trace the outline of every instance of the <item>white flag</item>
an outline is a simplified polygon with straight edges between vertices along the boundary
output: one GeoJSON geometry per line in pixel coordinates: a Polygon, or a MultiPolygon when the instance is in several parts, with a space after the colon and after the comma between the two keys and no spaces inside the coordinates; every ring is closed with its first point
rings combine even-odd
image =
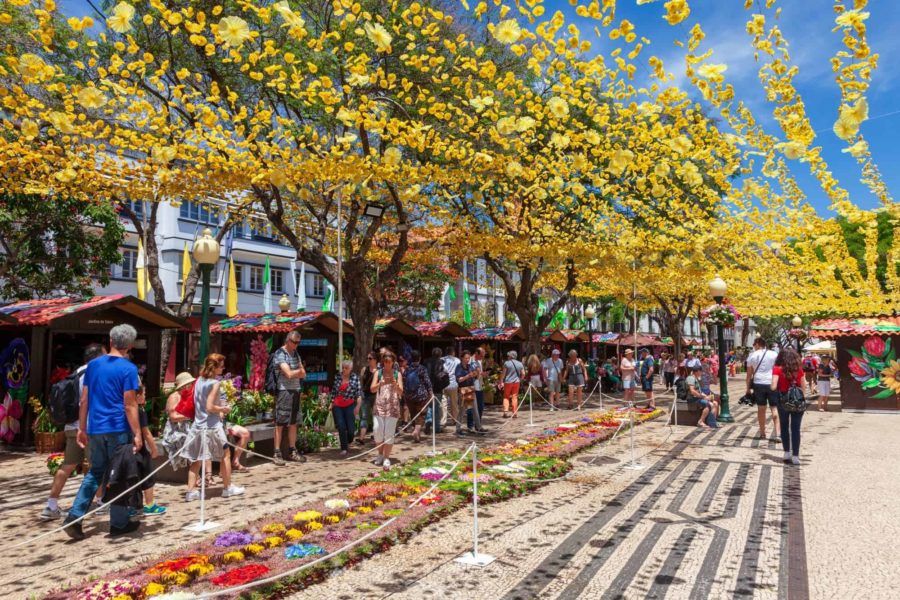
{"type": "Polygon", "coordinates": [[[297,297],[297,311],[302,312],[306,311],[306,296],[305,273],[305,263],[301,261],[301,267],[299,280],[296,291],[297,297]]]}

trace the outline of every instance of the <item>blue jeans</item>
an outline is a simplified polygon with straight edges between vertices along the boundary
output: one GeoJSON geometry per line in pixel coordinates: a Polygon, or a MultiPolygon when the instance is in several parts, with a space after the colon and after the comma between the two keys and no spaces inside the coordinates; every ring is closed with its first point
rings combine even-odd
{"type": "Polygon", "coordinates": [[[372,431],[372,414],[375,398],[375,394],[364,394],[362,402],[360,406],[360,412],[359,429],[366,428],[367,432],[372,431]]]}
{"type": "MultiPolygon", "coordinates": [[[[119,446],[130,444],[134,441],[130,433],[117,433],[90,435],[91,468],[85,476],[79,489],[72,507],[68,514],[72,518],[78,518],[87,513],[100,484],[105,479],[114,455],[119,446]]],[[[127,507],[113,504],[110,508],[110,527],[123,528],[129,520],[127,507]]]]}
{"type": "Polygon", "coordinates": [[[779,416],[782,442],[784,452],[791,452],[793,456],[799,456],[800,438],[800,430],[803,413],[793,413],[783,410],[780,401],[777,408],[779,416]]]}
{"type": "MultiPolygon", "coordinates": [[[[483,390],[475,390],[476,400],[475,404],[479,412],[479,415],[482,416],[484,412],[484,394],[483,390]]],[[[470,430],[474,427],[472,409],[467,409],[467,425],[470,430]]]]}
{"type": "Polygon", "coordinates": [[[341,450],[348,450],[351,441],[353,437],[355,422],[355,417],[354,413],[355,403],[349,406],[343,407],[332,406],[332,411],[334,418],[335,425],[339,434],[340,444],[341,450]]]}
{"type": "Polygon", "coordinates": [[[435,433],[442,433],[441,421],[442,417],[441,394],[435,394],[436,398],[435,402],[429,404],[425,417],[426,425],[431,422],[433,427],[436,425],[435,433]]]}

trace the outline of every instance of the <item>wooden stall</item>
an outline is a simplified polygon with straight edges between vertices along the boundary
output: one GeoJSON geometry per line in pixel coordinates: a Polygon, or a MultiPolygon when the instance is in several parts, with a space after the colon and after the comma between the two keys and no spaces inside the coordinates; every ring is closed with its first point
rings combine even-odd
{"type": "Polygon", "coordinates": [[[0,342],[3,376],[0,380],[4,397],[9,390],[12,399],[19,402],[22,419],[17,435],[9,442],[28,444],[31,438],[30,426],[33,415],[26,405],[27,397],[34,396],[45,399],[49,393],[51,377],[58,377],[80,366],[85,347],[94,342],[108,347],[110,329],[117,324],[131,324],[139,333],[130,357],[138,367],[149,398],[158,396],[161,378],[160,348],[163,329],[186,329],[186,322],[132,296],[110,295],[86,299],[66,297],[52,299],[23,301],[0,307],[0,342]]]}
{"type": "Polygon", "coordinates": [[[898,359],[900,340],[900,316],[885,316],[869,318],[830,319],[815,321],[810,326],[810,337],[836,341],[838,370],[840,374],[840,394],[842,410],[865,412],[900,412],[900,363],[898,359]]]}
{"type": "Polygon", "coordinates": [[[387,346],[398,355],[408,359],[411,351],[419,348],[420,338],[419,333],[411,323],[401,318],[391,317],[376,320],[375,329],[375,347],[387,346]]]}
{"type": "Polygon", "coordinates": [[[438,347],[445,351],[448,346],[456,346],[458,340],[467,338],[472,335],[470,331],[458,323],[451,321],[436,321],[434,322],[424,321],[412,323],[420,337],[420,351],[425,359],[430,356],[432,349],[438,347]]]}
{"type": "MultiPolygon", "coordinates": [[[[305,385],[328,385],[333,380],[336,368],[338,316],[330,312],[286,312],[282,313],[263,313],[241,314],[220,321],[211,326],[212,350],[226,356],[226,371],[235,374],[245,374],[248,360],[251,355],[251,345],[254,340],[261,340],[267,343],[271,352],[283,345],[285,335],[295,329],[299,330],[302,337],[298,351],[307,371],[305,385]]],[[[345,335],[345,351],[352,347],[352,339],[347,339],[353,332],[352,325],[345,321],[343,328],[345,335]]]]}

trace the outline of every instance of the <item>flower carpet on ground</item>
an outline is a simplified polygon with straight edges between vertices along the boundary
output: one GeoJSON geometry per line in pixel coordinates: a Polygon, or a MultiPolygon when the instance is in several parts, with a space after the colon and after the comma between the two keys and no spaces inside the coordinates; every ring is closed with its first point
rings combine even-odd
{"type": "MultiPolygon", "coordinates": [[[[268,597],[286,595],[323,580],[331,570],[352,565],[399,542],[404,542],[428,524],[470,502],[475,476],[471,454],[460,460],[462,453],[457,451],[434,457],[424,457],[387,471],[373,473],[347,492],[344,498],[335,498],[305,506],[300,510],[282,511],[247,524],[243,529],[225,532],[161,558],[154,563],[122,569],[100,580],[48,595],[55,599],[98,600],[102,599],[131,600],[182,598],[248,583],[285,572],[334,552],[335,556],[258,589],[268,597]],[[415,501],[434,485],[435,489],[415,501]],[[370,537],[353,545],[364,536],[370,537]]],[[[477,476],[479,503],[490,503],[521,495],[565,474],[571,465],[564,459],[579,451],[611,438],[617,430],[631,424],[628,411],[607,411],[544,430],[520,440],[478,450],[477,476]]],[[[635,423],[657,418],[663,412],[636,410],[635,423]]]]}

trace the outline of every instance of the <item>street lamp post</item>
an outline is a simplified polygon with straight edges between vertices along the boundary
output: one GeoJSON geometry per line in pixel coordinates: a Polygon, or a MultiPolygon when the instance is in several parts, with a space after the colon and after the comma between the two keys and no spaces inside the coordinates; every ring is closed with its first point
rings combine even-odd
{"type": "Polygon", "coordinates": [[[588,358],[589,360],[593,359],[593,323],[596,313],[594,308],[592,305],[588,305],[584,312],[584,317],[587,319],[588,325],[589,342],[588,349],[588,358]]]}
{"type": "Polygon", "coordinates": [[[199,363],[203,363],[209,351],[209,339],[210,277],[213,266],[218,262],[220,246],[213,236],[210,228],[205,228],[202,233],[201,237],[195,241],[192,251],[193,256],[199,266],[202,279],[201,306],[201,326],[199,350],[199,363]]]}
{"type": "MultiPolygon", "coordinates": [[[[795,316],[792,320],[792,325],[795,329],[799,329],[803,325],[802,320],[799,316],[795,316]]],[[[798,355],[801,354],[801,340],[799,334],[796,338],[797,351],[798,355]]]]}
{"type": "MultiPolygon", "coordinates": [[[[719,323],[717,330],[717,342],[718,346],[717,351],[719,362],[719,376],[721,409],[717,420],[721,422],[731,423],[735,421],[730,413],[727,374],[725,367],[725,357],[724,324],[719,323]]],[[[721,306],[724,300],[727,289],[726,282],[717,275],[709,284],[709,288],[710,294],[717,304],[721,306]]]]}

